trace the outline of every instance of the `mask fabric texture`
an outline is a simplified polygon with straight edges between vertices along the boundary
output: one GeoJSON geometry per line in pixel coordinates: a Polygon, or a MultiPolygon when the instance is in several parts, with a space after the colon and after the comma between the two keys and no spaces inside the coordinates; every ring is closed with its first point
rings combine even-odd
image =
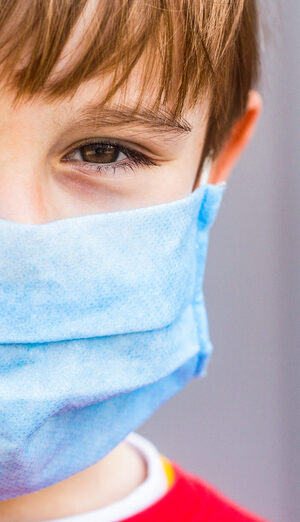
{"type": "Polygon", "coordinates": [[[220,205],[226,182],[202,185],[182,199],[148,207],[74,217],[41,224],[23,224],[0,219],[0,501],[42,489],[81,471],[101,459],[153,414],[156,409],[181,389],[195,376],[204,377],[213,348],[210,338],[202,286],[210,229],[220,205]]]}

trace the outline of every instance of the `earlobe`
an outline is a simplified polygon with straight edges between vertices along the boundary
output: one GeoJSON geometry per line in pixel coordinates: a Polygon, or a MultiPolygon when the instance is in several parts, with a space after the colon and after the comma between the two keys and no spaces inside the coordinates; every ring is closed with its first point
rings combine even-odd
{"type": "Polygon", "coordinates": [[[227,181],[234,166],[245,148],[250,141],[255,129],[262,107],[262,100],[260,94],[256,91],[251,90],[249,93],[247,106],[244,114],[234,125],[230,134],[221,151],[215,161],[213,162],[208,182],[214,184],[224,181],[227,181]]]}

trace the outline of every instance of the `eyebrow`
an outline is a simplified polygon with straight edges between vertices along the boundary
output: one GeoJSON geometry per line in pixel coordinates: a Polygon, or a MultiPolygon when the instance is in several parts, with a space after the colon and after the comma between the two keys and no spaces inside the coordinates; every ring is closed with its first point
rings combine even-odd
{"type": "Polygon", "coordinates": [[[140,106],[135,110],[130,105],[112,105],[108,107],[104,107],[93,101],[81,109],[78,113],[74,114],[74,118],[76,127],[92,128],[109,126],[110,127],[128,127],[133,124],[138,127],[166,136],[177,138],[186,136],[191,132],[192,128],[191,124],[183,117],[175,118],[171,111],[167,108],[161,107],[155,110],[146,106],[140,106]]]}

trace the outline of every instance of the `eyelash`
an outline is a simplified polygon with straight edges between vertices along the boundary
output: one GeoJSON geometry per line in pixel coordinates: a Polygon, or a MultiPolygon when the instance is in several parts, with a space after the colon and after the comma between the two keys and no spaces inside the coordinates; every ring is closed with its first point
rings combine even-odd
{"type": "Polygon", "coordinates": [[[147,156],[141,153],[121,144],[114,140],[108,139],[105,140],[91,140],[80,145],[71,151],[64,157],[62,161],[66,161],[72,155],[86,146],[95,145],[106,145],[114,147],[120,152],[124,153],[130,161],[124,160],[114,163],[116,164],[110,163],[98,165],[98,164],[86,161],[74,160],[69,160],[81,165],[84,164],[84,169],[91,171],[103,173],[110,173],[112,170],[114,176],[117,169],[121,169],[125,171],[131,170],[133,173],[137,167],[144,166],[157,166],[157,164],[147,156]]]}

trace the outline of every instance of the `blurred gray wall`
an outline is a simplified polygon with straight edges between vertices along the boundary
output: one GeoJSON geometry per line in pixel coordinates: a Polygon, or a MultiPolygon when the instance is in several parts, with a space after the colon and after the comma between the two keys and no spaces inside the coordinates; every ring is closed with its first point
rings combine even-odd
{"type": "Polygon", "coordinates": [[[264,17],[269,28],[266,32],[266,43],[263,56],[263,81],[260,88],[264,101],[264,109],[255,137],[232,174],[218,215],[211,232],[205,280],[206,301],[214,350],[206,378],[193,381],[182,392],[160,408],[138,431],[154,442],[162,453],[203,478],[239,504],[274,522],[300,522],[299,486],[300,482],[299,462],[300,446],[299,442],[300,324],[300,152],[299,133],[300,111],[299,101],[300,79],[299,62],[300,0],[286,0],[280,4],[276,1],[277,14],[271,15],[264,3],[264,17]],[[268,30],[272,35],[268,43],[268,30]]]}

